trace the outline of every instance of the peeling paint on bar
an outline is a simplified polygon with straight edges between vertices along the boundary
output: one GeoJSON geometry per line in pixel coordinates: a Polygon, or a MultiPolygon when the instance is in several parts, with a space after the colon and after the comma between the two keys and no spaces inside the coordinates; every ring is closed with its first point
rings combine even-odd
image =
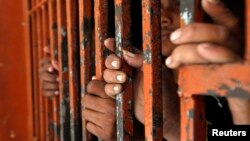
{"type": "Polygon", "coordinates": [[[182,0],[180,4],[180,16],[182,20],[183,20],[186,25],[194,21],[194,16],[193,16],[195,11],[195,7],[194,3],[195,5],[195,0],[182,0]]]}

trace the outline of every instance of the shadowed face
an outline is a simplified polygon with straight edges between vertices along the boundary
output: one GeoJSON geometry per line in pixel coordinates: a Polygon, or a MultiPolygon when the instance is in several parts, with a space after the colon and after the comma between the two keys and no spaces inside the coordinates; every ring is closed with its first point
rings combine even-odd
{"type": "Polygon", "coordinates": [[[174,46],[171,42],[169,38],[170,34],[178,28],[179,28],[180,19],[179,18],[179,0],[161,0],[161,24],[162,30],[161,28],[162,38],[162,55],[164,56],[168,56],[174,48],[174,46]]]}

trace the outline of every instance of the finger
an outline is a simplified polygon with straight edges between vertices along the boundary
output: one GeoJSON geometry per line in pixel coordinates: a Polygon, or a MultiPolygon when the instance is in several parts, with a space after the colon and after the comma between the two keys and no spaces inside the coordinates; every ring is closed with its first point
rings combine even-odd
{"type": "Polygon", "coordinates": [[[103,128],[103,120],[102,122],[103,117],[103,113],[97,112],[92,110],[86,109],[84,109],[83,112],[83,118],[88,121],[91,122],[100,127],[103,128]]]}
{"type": "Polygon", "coordinates": [[[46,54],[50,54],[50,47],[49,46],[45,46],[43,49],[44,53],[46,54]]]}
{"type": "Polygon", "coordinates": [[[94,95],[104,98],[109,98],[106,94],[104,90],[105,84],[105,82],[103,81],[97,80],[93,80],[89,82],[87,86],[87,92],[94,95]]]}
{"type": "Polygon", "coordinates": [[[115,50],[115,39],[113,38],[109,38],[104,41],[104,45],[111,51],[114,52],[115,50]]]}
{"type": "Polygon", "coordinates": [[[43,81],[54,82],[58,82],[58,75],[57,74],[53,74],[48,72],[44,72],[40,74],[40,80],[43,81]]]}
{"type": "Polygon", "coordinates": [[[203,58],[210,62],[211,63],[224,63],[228,62],[239,61],[240,59],[240,57],[236,55],[232,51],[221,46],[214,44],[205,43],[198,45],[197,50],[198,54],[203,58]]]}
{"type": "Polygon", "coordinates": [[[109,113],[113,114],[113,110],[112,110],[115,106],[115,100],[110,98],[106,99],[98,97],[93,95],[88,94],[83,97],[83,103],[84,101],[83,105],[85,109],[88,109],[103,113],[109,113]]]}
{"type": "Polygon", "coordinates": [[[104,72],[103,76],[104,80],[108,83],[122,83],[126,82],[127,78],[126,74],[125,73],[121,71],[118,71],[108,69],[104,70],[104,72]]]}
{"type": "Polygon", "coordinates": [[[43,66],[45,64],[50,64],[51,62],[49,58],[44,58],[40,60],[39,65],[39,66],[43,66]]]}
{"type": "Polygon", "coordinates": [[[102,132],[103,129],[97,125],[93,124],[95,123],[88,122],[86,126],[87,130],[91,133],[98,137],[100,137],[100,135],[102,135],[103,130],[102,132]]]}
{"type": "Polygon", "coordinates": [[[47,91],[43,91],[43,95],[48,97],[53,96],[59,95],[59,91],[45,90],[47,91]]]}
{"type": "Polygon", "coordinates": [[[44,82],[46,81],[42,82],[43,90],[47,90],[58,91],[59,89],[59,84],[58,83],[48,82],[44,82]]]}
{"type": "Polygon", "coordinates": [[[123,55],[124,59],[128,64],[129,65],[135,68],[142,70],[143,60],[143,56],[141,51],[139,54],[136,54],[129,51],[123,50],[123,55]]]}
{"type": "Polygon", "coordinates": [[[235,29],[235,27],[237,27],[239,20],[226,6],[221,0],[202,0],[202,6],[205,11],[214,21],[215,22],[219,24],[224,25],[229,28],[231,29],[235,29]]]}
{"type": "Polygon", "coordinates": [[[205,42],[211,42],[223,45],[231,45],[232,42],[229,40],[231,36],[230,33],[226,27],[212,24],[197,23],[193,23],[177,30],[171,34],[170,38],[173,43],[178,44],[196,43],[205,42]]]}
{"type": "Polygon", "coordinates": [[[207,62],[207,60],[206,60],[200,56],[197,52],[196,47],[198,45],[194,44],[187,44],[185,45],[179,46],[175,49],[171,55],[171,56],[168,57],[165,62],[167,67],[172,68],[177,68],[184,64],[188,64],[203,63],[207,62]]]}
{"type": "Polygon", "coordinates": [[[105,93],[109,96],[113,98],[118,94],[122,92],[122,85],[120,84],[106,84],[105,87],[105,93]]]}
{"type": "Polygon", "coordinates": [[[112,54],[108,56],[105,61],[105,66],[109,69],[120,69],[121,67],[121,62],[120,58],[113,54],[112,54]]]}
{"type": "Polygon", "coordinates": [[[59,66],[57,61],[56,60],[52,60],[52,65],[55,70],[59,71],[59,66]]]}
{"type": "Polygon", "coordinates": [[[39,71],[40,73],[44,72],[48,72],[47,71],[52,73],[54,69],[53,68],[51,64],[49,63],[45,63],[47,64],[42,64],[44,65],[39,67],[39,71]]]}

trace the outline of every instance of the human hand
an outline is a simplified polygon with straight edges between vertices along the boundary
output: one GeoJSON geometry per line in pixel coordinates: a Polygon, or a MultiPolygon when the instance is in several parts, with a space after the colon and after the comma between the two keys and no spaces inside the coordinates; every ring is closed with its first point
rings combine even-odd
{"type": "Polygon", "coordinates": [[[104,81],[98,80],[93,80],[88,84],[87,89],[87,93],[83,98],[83,105],[84,109],[82,113],[83,113],[83,117],[87,122],[87,123],[86,127],[88,131],[104,140],[105,141],[115,141],[116,139],[116,109],[115,100],[106,95],[104,88],[106,83],[104,81]]]}
{"type": "Polygon", "coordinates": [[[171,34],[170,39],[176,46],[176,47],[170,56],[166,60],[166,65],[170,68],[177,68],[184,64],[188,64],[221,63],[231,62],[235,61],[240,60],[239,53],[240,55],[242,51],[244,34],[239,26],[239,20],[225,5],[221,0],[202,0],[202,6],[205,12],[210,16],[214,23],[210,24],[206,23],[192,23],[188,25],[177,30],[171,34]]]}
{"type": "MultiPolygon", "coordinates": [[[[59,93],[58,75],[58,66],[57,61],[52,61],[48,58],[44,58],[40,60],[39,69],[39,77],[41,85],[43,90],[43,94],[46,96],[51,96],[58,95],[59,93]]],[[[49,50],[48,47],[44,47],[44,52],[45,54],[49,54],[49,50]]]]}

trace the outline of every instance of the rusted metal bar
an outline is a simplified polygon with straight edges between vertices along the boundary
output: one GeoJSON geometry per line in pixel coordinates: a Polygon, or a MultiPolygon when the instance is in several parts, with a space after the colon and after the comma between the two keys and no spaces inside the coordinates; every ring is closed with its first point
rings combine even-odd
{"type": "Polygon", "coordinates": [[[69,86],[68,57],[68,53],[67,36],[67,32],[66,13],[66,0],[57,0],[57,13],[58,33],[58,54],[59,74],[59,85],[60,113],[60,131],[61,141],[69,141],[70,139],[70,120],[69,101],[69,86]]]}
{"type": "MultiPolygon", "coordinates": [[[[50,97],[45,97],[44,101],[45,103],[45,120],[46,124],[45,128],[46,132],[46,140],[50,141],[53,140],[54,136],[53,138],[54,133],[53,126],[53,115],[52,98],[50,97]]],[[[50,47],[49,31],[49,27],[48,4],[46,4],[46,5],[42,7],[42,11],[43,25],[43,41],[44,46],[46,46],[50,47]]],[[[43,57],[49,57],[51,56],[47,53],[45,53],[44,52],[43,57]]],[[[50,2],[49,0],[48,2],[50,2]]]]}
{"type": "MultiPolygon", "coordinates": [[[[132,77],[132,69],[127,66],[129,65],[124,64],[122,70],[127,73],[128,80],[124,87],[124,91],[116,97],[116,106],[117,112],[116,110],[117,118],[117,140],[120,141],[131,141],[133,138],[133,104],[132,100],[133,96],[132,77]]],[[[123,50],[133,51],[132,50],[132,43],[131,22],[131,1],[129,0],[115,0],[115,18],[116,48],[116,55],[122,58],[123,54],[123,50]]]]}
{"type": "Polygon", "coordinates": [[[94,14],[95,24],[95,59],[96,71],[96,75],[97,79],[102,79],[102,74],[104,70],[104,61],[105,51],[104,40],[108,38],[108,0],[96,0],[94,4],[94,10],[95,16],[94,14]]]}
{"type": "MultiPolygon", "coordinates": [[[[56,8],[56,0],[50,0],[48,4],[49,15],[49,19],[50,43],[51,61],[56,60],[57,62],[58,58],[58,39],[57,41],[58,35],[57,25],[56,8]]],[[[53,130],[54,136],[54,141],[58,141],[60,136],[59,127],[59,98],[58,96],[54,96],[52,99],[53,115],[53,126],[54,132],[53,130]]]]}
{"type": "Polygon", "coordinates": [[[46,4],[48,1],[49,0],[42,0],[40,1],[35,3],[35,7],[34,5],[31,10],[30,9],[29,14],[31,14],[41,8],[41,6],[46,4]]]}
{"type": "MultiPolygon", "coordinates": [[[[93,35],[94,29],[93,24],[94,19],[93,18],[93,1],[89,0],[79,0],[79,27],[80,55],[80,60],[81,80],[81,98],[83,98],[87,92],[87,85],[91,79],[95,72],[90,70],[95,70],[94,63],[94,50],[93,35]]],[[[82,140],[84,141],[88,141],[96,139],[87,131],[86,126],[86,121],[82,119],[82,140]]],[[[83,101],[81,101],[81,104],[83,108],[83,101]]]]}
{"type": "Polygon", "coordinates": [[[190,141],[203,141],[207,139],[205,139],[206,131],[206,120],[204,107],[205,107],[204,97],[198,96],[200,97],[195,96],[193,97],[183,98],[182,96],[181,101],[181,140],[190,141]]]}
{"type": "MultiPolygon", "coordinates": [[[[43,92],[42,88],[42,84],[40,82],[39,85],[39,94],[38,92],[39,100],[39,111],[40,127],[40,138],[41,140],[45,140],[45,124],[44,120],[45,122],[44,107],[44,98],[42,92],[43,92]]],[[[42,14],[41,10],[38,10],[37,13],[37,31],[38,47],[38,61],[39,63],[42,58],[43,50],[43,41],[42,43],[43,38],[43,34],[41,29],[42,25],[42,14]]]]}
{"type": "Polygon", "coordinates": [[[162,77],[161,72],[161,33],[161,5],[160,1],[150,0],[143,0],[142,6],[143,20],[143,46],[144,62],[143,66],[144,78],[144,93],[144,104],[145,126],[145,140],[150,141],[161,141],[163,138],[163,130],[162,125],[163,127],[162,102],[162,85],[161,81],[162,77]]]}
{"type": "Polygon", "coordinates": [[[78,42],[79,44],[78,23],[78,1],[76,0],[66,0],[67,27],[68,39],[68,53],[69,73],[69,82],[70,102],[70,120],[71,130],[70,128],[71,134],[71,141],[76,141],[81,140],[81,108],[80,81],[80,74],[79,47],[78,42]]]}
{"type": "Polygon", "coordinates": [[[37,15],[38,14],[34,13],[31,15],[32,25],[32,66],[33,72],[32,70],[33,80],[33,90],[32,94],[33,98],[33,114],[34,112],[33,118],[34,122],[33,127],[34,131],[33,134],[34,138],[38,138],[39,136],[40,129],[39,126],[39,104],[38,99],[39,101],[38,95],[39,89],[38,66],[39,62],[38,61],[38,47],[37,30],[37,15]]]}
{"type": "MultiPolygon", "coordinates": [[[[183,86],[181,80],[187,77],[183,75],[187,72],[183,68],[179,70],[179,82],[180,86],[179,91],[181,102],[181,140],[191,141],[196,140],[194,141],[201,140],[205,140],[206,128],[205,110],[204,97],[199,97],[199,98],[191,96],[195,93],[188,93],[185,91],[183,91],[183,86]]],[[[184,26],[191,23],[195,21],[202,21],[202,12],[200,6],[200,1],[198,0],[181,0],[180,3],[180,10],[181,26],[184,26]]],[[[193,78],[192,79],[192,85],[197,87],[194,83],[193,78]]],[[[183,84],[188,86],[188,83],[183,84]]],[[[204,75],[201,77],[204,78],[204,75]]],[[[196,72],[195,75],[197,75],[196,72]]]]}

